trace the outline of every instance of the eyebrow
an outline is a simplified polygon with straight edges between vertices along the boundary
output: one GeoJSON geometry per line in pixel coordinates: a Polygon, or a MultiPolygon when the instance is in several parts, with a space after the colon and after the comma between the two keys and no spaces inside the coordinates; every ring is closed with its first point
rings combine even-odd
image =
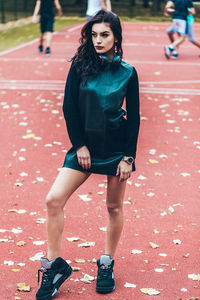
{"type": "MultiPolygon", "coordinates": [[[[99,32],[102,33],[110,33],[110,31],[102,31],[104,32],[99,32]]],[[[97,33],[93,30],[92,31],[93,33],[97,33]]]]}

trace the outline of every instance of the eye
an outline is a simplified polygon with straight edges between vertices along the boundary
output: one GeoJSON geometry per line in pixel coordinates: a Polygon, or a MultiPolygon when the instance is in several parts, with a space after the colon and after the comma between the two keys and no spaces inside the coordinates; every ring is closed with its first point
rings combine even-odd
{"type": "Polygon", "coordinates": [[[96,37],[97,36],[96,33],[92,33],[92,37],[96,37]]]}
{"type": "Polygon", "coordinates": [[[106,33],[103,33],[102,36],[104,37],[108,37],[110,35],[106,33]]]}

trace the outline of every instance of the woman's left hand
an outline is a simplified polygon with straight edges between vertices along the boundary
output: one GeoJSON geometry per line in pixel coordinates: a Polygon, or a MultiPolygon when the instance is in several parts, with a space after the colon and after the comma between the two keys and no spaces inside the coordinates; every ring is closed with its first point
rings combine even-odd
{"type": "Polygon", "coordinates": [[[120,182],[127,180],[129,178],[130,178],[132,170],[132,164],[130,165],[126,162],[122,160],[121,160],[119,164],[117,169],[116,176],[118,176],[119,174],[120,178],[120,182]]]}

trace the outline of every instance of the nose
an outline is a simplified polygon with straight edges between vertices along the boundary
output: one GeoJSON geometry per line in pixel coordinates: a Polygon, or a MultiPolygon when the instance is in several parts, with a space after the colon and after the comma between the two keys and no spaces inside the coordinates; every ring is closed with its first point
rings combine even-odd
{"type": "Polygon", "coordinates": [[[99,44],[101,43],[101,40],[100,36],[97,36],[96,42],[99,44]]]}

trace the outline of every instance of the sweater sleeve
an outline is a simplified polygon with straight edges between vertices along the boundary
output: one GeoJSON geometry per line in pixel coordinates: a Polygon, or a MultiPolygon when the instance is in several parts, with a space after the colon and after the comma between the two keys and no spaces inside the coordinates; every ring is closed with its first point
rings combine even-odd
{"type": "Polygon", "coordinates": [[[126,109],[127,113],[126,134],[126,144],[124,156],[131,156],[135,158],[136,157],[137,143],[138,136],[140,124],[139,100],[139,86],[137,73],[135,69],[136,68],[133,68],[133,72],[131,78],[129,79],[126,96],[126,109]]]}
{"type": "Polygon", "coordinates": [[[85,145],[83,127],[82,129],[80,115],[78,107],[78,101],[79,93],[80,79],[77,73],[75,66],[72,64],[69,71],[66,83],[65,90],[63,106],[63,112],[66,124],[69,137],[73,147],[76,149],[84,145],[85,145]]]}

